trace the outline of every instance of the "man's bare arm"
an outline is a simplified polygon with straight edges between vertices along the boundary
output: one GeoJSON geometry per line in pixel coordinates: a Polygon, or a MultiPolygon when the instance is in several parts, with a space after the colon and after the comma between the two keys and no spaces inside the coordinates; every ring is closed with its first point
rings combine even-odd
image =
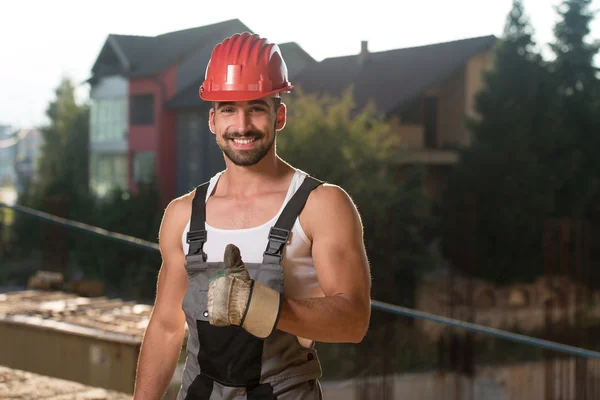
{"type": "Polygon", "coordinates": [[[186,219],[182,213],[185,208],[180,200],[173,200],[165,211],[159,234],[159,242],[162,258],[162,263],[158,278],[156,299],[148,326],[145,332],[138,362],[134,396],[134,400],[158,400],[163,398],[173,376],[178,361],[185,332],[185,315],[182,309],[182,303],[186,288],[188,278],[184,267],[185,259],[181,246],[180,238],[186,219]]]}
{"type": "Polygon", "coordinates": [[[371,282],[369,266],[363,240],[363,228],[358,211],[349,196],[337,186],[323,185],[312,193],[301,216],[301,220],[308,236],[312,239],[312,254],[319,282],[326,297],[306,299],[284,299],[277,329],[305,338],[321,342],[360,342],[366,333],[370,318],[370,296],[371,282]]]}

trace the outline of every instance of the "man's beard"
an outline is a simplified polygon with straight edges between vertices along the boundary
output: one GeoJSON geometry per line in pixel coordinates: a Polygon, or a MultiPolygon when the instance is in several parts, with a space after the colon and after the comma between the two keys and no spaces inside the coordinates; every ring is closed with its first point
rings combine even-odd
{"type": "Polygon", "coordinates": [[[251,131],[246,134],[242,135],[236,132],[226,133],[223,138],[223,142],[217,140],[218,145],[228,159],[237,166],[253,166],[262,160],[272,147],[275,141],[275,134],[272,140],[267,143],[256,143],[252,148],[244,150],[238,150],[233,148],[231,143],[232,139],[241,138],[251,139],[255,138],[257,142],[265,136],[264,132],[256,131],[251,131]]]}

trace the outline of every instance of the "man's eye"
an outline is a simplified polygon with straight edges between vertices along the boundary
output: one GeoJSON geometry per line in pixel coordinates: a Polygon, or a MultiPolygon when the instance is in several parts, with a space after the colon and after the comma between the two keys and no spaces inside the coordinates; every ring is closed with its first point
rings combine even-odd
{"type": "Polygon", "coordinates": [[[233,112],[233,108],[230,108],[226,107],[221,109],[221,113],[226,113],[233,112]]]}

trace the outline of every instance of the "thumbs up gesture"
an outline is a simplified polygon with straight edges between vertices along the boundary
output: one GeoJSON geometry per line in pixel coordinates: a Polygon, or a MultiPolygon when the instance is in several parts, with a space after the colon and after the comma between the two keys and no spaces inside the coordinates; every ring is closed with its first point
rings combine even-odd
{"type": "Polygon", "coordinates": [[[261,338],[266,338],[272,333],[276,326],[280,311],[281,297],[280,293],[252,279],[242,260],[238,246],[230,244],[225,248],[224,259],[224,269],[220,270],[209,279],[208,304],[209,324],[216,326],[228,326],[233,325],[240,326],[252,335],[261,338]]]}

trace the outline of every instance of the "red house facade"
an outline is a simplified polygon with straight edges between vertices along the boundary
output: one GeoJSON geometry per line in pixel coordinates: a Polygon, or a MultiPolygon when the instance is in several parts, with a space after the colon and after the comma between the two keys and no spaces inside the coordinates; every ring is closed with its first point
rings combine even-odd
{"type": "Polygon", "coordinates": [[[163,107],[164,102],[177,95],[176,66],[170,66],[155,77],[135,78],[129,80],[129,112],[128,159],[129,173],[128,180],[129,190],[135,192],[139,184],[147,183],[154,178],[160,190],[164,202],[175,197],[176,151],[176,116],[174,112],[163,107]]]}

